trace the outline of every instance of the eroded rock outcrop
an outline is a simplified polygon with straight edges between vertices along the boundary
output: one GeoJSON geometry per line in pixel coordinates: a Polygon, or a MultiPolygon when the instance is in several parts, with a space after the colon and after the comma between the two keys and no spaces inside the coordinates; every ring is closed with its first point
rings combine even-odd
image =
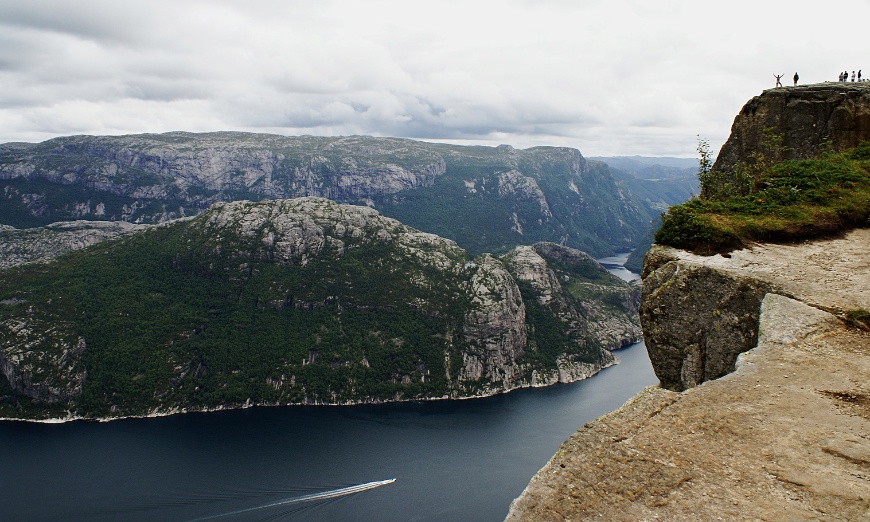
{"type": "MultiPolygon", "coordinates": [[[[641,317],[650,358],[662,386],[647,388],[618,410],[589,423],[572,436],[513,503],[507,520],[849,520],[870,520],[870,379],[870,335],[866,323],[870,302],[870,228],[847,231],[840,237],[789,244],[755,244],[725,255],[701,256],[655,244],[644,260],[641,317]]],[[[760,160],[768,164],[785,159],[813,158],[828,149],[841,150],[870,139],[870,85],[834,83],[769,90],[745,104],[713,168],[724,176],[760,160]]]]}
{"type": "Polygon", "coordinates": [[[701,263],[681,262],[678,251],[655,245],[648,254],[644,272],[642,302],[640,316],[645,334],[645,342],[662,388],[681,391],[706,381],[718,378],[732,371],[738,355],[757,345],[757,328],[762,300],[770,287],[768,283],[734,273],[721,272],[707,267],[701,263]]]}
{"type": "Polygon", "coordinates": [[[463,361],[458,380],[465,383],[480,382],[482,378],[508,389],[517,385],[523,379],[518,359],[525,351],[528,340],[528,327],[526,322],[517,319],[526,317],[526,309],[519,289],[514,279],[502,263],[489,254],[478,257],[468,288],[471,298],[469,311],[465,314],[463,334],[468,347],[462,354],[463,361]]]}
{"type": "Polygon", "coordinates": [[[756,346],[758,318],[762,300],[767,293],[774,293],[796,298],[813,306],[840,314],[848,310],[866,308],[870,293],[864,283],[869,266],[867,256],[870,251],[870,230],[861,228],[848,234],[847,238],[810,242],[799,245],[762,244],[723,256],[700,256],[668,247],[654,245],[647,257],[644,265],[641,316],[646,342],[656,373],[665,388],[682,390],[729,373],[738,355],[756,346]]]}
{"type": "Polygon", "coordinates": [[[86,376],[86,369],[80,360],[86,349],[85,339],[69,331],[64,321],[49,322],[33,318],[26,319],[7,319],[0,323],[0,373],[8,382],[10,387],[18,393],[41,402],[50,403],[62,402],[72,400],[81,393],[83,382],[86,376]]]}
{"type": "Polygon", "coordinates": [[[855,147],[862,141],[870,141],[870,85],[863,83],[825,83],[794,87],[770,89],[748,101],[734,120],[730,136],[719,153],[713,168],[721,172],[731,171],[738,162],[751,162],[754,155],[759,154],[769,163],[775,160],[812,158],[830,148],[837,151],[855,147]],[[781,143],[777,144],[771,142],[771,134],[781,138],[781,143]]]}

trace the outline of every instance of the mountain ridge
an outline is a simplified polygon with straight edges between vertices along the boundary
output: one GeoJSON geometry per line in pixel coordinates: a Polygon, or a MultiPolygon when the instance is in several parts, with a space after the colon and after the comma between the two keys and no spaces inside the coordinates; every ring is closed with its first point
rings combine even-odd
{"type": "Polygon", "coordinates": [[[34,144],[8,143],[0,146],[0,218],[0,222],[18,227],[42,226],[50,222],[80,219],[119,220],[143,223],[155,223],[199,213],[215,202],[242,199],[254,200],[309,196],[326,197],[340,202],[370,206],[419,229],[453,239],[473,253],[505,252],[516,245],[551,240],[601,256],[633,246],[649,224],[653,210],[614,180],[606,164],[588,163],[578,150],[561,147],[537,147],[521,150],[505,145],[494,147],[447,145],[399,138],[288,136],[234,132],[202,133],[177,132],[120,136],[69,136],[34,144]]]}

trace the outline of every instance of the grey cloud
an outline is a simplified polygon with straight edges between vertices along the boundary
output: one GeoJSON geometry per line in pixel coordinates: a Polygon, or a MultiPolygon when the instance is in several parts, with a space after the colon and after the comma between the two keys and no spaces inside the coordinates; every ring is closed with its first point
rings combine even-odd
{"type": "Polygon", "coordinates": [[[142,21],[142,16],[146,13],[136,4],[108,1],[91,1],[85,6],[76,2],[29,0],[25,2],[0,2],[0,20],[2,25],[71,35],[85,40],[95,40],[117,44],[130,44],[140,40],[140,35],[136,28],[142,21]]]}
{"type": "Polygon", "coordinates": [[[152,77],[135,79],[125,82],[121,88],[121,95],[132,98],[149,101],[169,101],[199,99],[209,99],[210,91],[203,85],[197,82],[182,80],[172,81],[161,78],[152,77]]]}
{"type": "MultiPolygon", "coordinates": [[[[470,142],[573,146],[601,155],[612,153],[694,153],[696,134],[723,141],[733,118],[745,101],[771,84],[770,69],[797,67],[806,82],[831,80],[831,71],[813,73],[809,65],[790,65],[796,52],[824,69],[830,55],[858,64],[861,47],[858,31],[812,42],[812,48],[770,35],[768,19],[788,19],[780,24],[808,34],[833,23],[837,13],[778,9],[756,2],[752,19],[745,19],[745,4],[722,3],[699,9],[683,0],[666,9],[636,0],[629,3],[510,0],[451,1],[418,7],[396,1],[323,0],[316,2],[205,0],[94,1],[0,0],[0,142],[71,133],[121,133],[239,129],[285,133],[387,135],[470,142]],[[708,24],[707,13],[715,13],[717,24],[708,24]],[[747,30],[734,34],[735,24],[745,24],[747,30]]],[[[866,2],[846,1],[856,18],[867,14],[866,2]]]]}
{"type": "MultiPolygon", "coordinates": [[[[552,117],[527,111],[517,111],[495,105],[481,106],[466,102],[451,109],[439,103],[408,94],[378,93],[363,100],[350,97],[346,100],[338,100],[328,96],[302,95],[289,95],[262,105],[252,106],[234,113],[239,125],[248,128],[305,129],[306,133],[326,129],[341,133],[358,133],[432,139],[463,139],[484,138],[504,134],[568,136],[579,122],[593,122],[598,120],[593,116],[566,117],[563,112],[550,111],[552,117]],[[522,116],[523,112],[529,113],[527,118],[522,116]]],[[[225,99],[223,104],[230,105],[225,99]]]]}

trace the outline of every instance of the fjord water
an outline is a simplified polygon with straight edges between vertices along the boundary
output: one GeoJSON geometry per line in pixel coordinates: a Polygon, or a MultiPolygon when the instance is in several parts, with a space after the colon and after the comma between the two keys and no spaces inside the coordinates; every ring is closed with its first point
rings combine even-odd
{"type": "Polygon", "coordinates": [[[589,379],[571,384],[523,390],[484,399],[339,407],[281,407],[180,415],[161,418],[55,424],[0,422],[0,520],[477,520],[503,520],[511,502],[568,436],[585,423],[615,409],[642,388],[657,382],[642,342],[617,352],[622,362],[589,379]],[[294,503],[299,497],[392,478],[395,482],[356,493],[294,503]]]}
{"type": "Polygon", "coordinates": [[[632,281],[640,279],[640,275],[632,272],[625,268],[624,265],[630,253],[622,253],[614,256],[603,258],[597,260],[600,264],[613,274],[626,281],[632,281]]]}

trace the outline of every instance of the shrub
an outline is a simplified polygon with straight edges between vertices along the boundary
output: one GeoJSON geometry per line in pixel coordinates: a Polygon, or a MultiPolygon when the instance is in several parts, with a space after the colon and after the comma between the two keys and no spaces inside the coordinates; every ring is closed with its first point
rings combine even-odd
{"type": "Polygon", "coordinates": [[[839,153],[826,152],[814,159],[779,161],[770,166],[760,154],[751,163],[739,164],[730,177],[705,168],[704,140],[698,147],[701,157],[699,177],[702,182],[702,195],[683,204],[672,207],[662,217],[662,226],[655,236],[656,242],[708,255],[732,250],[751,241],[790,241],[836,233],[858,226],[867,226],[870,221],[870,143],[861,143],[858,147],[839,153]]]}

